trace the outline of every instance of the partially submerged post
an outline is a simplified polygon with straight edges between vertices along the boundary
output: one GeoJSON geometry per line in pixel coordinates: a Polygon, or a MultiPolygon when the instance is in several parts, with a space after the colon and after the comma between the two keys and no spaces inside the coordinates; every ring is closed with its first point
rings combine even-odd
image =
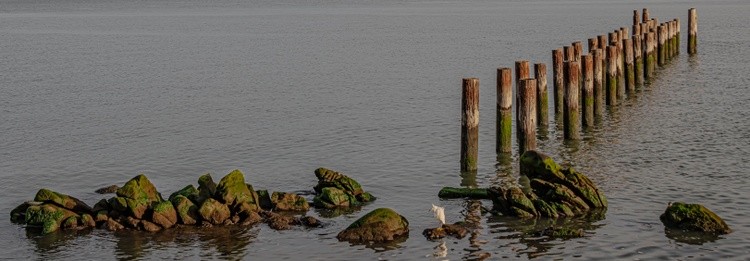
{"type": "MultiPolygon", "coordinates": [[[[519,100],[519,94],[518,90],[520,83],[521,80],[525,79],[530,78],[530,73],[529,62],[525,60],[521,60],[523,61],[516,61],[515,64],[515,81],[517,93],[516,94],[516,104],[518,104],[519,100]]],[[[518,114],[518,105],[516,108],[516,114],[518,114]]],[[[521,126],[517,124],[517,132],[520,127],[521,126]]]]}
{"type": "Polygon", "coordinates": [[[517,121],[519,127],[517,135],[519,142],[518,141],[519,149],[519,154],[522,154],[527,151],[536,149],[536,91],[536,79],[521,79],[519,83],[517,91],[518,93],[519,101],[517,105],[518,110],[517,121]]]}
{"type": "Polygon", "coordinates": [[[583,85],[582,83],[583,89],[582,93],[583,104],[582,115],[583,113],[582,124],[583,127],[589,127],[594,125],[594,63],[592,55],[582,55],[582,73],[583,85]]]}
{"type": "Polygon", "coordinates": [[[512,110],[511,112],[513,98],[512,91],[512,73],[510,68],[497,68],[497,109],[496,132],[496,153],[511,153],[512,119],[512,110]]]}
{"type": "Polygon", "coordinates": [[[476,78],[464,78],[462,82],[462,106],[461,129],[461,142],[460,163],[462,172],[469,171],[477,171],[478,140],[478,129],[479,117],[478,113],[479,93],[479,80],[476,78]]]}
{"type": "Polygon", "coordinates": [[[642,60],[643,54],[642,42],[643,37],[640,35],[633,35],[633,53],[634,75],[634,82],[636,86],[641,86],[644,82],[644,74],[643,67],[644,69],[643,58],[642,60]]]}
{"type": "Polygon", "coordinates": [[[675,18],[677,31],[676,34],[676,54],[679,55],[680,51],[680,45],[681,41],[680,37],[681,33],[681,27],[680,20],[677,18],[675,18]]]}
{"type": "Polygon", "coordinates": [[[645,67],[644,76],[645,80],[648,81],[653,77],[655,70],[657,57],[656,59],[656,35],[653,31],[646,34],[646,48],[645,52],[646,56],[644,60],[645,67]]]}
{"type": "Polygon", "coordinates": [[[579,127],[579,118],[578,114],[579,104],[578,96],[579,90],[579,62],[573,61],[565,62],[564,72],[565,70],[565,95],[564,99],[565,103],[564,118],[564,138],[566,139],[575,140],[580,139],[580,135],[578,131],[579,127]]]}
{"type": "Polygon", "coordinates": [[[635,75],[634,60],[633,43],[631,39],[624,39],[623,41],[625,60],[625,84],[627,91],[631,92],[635,90],[635,75]]]}
{"type": "Polygon", "coordinates": [[[698,28],[697,21],[697,10],[694,8],[690,8],[688,14],[688,54],[697,54],[697,32],[698,28]]]}
{"type": "Polygon", "coordinates": [[[594,118],[599,119],[603,114],[604,93],[603,92],[603,72],[604,64],[603,53],[602,49],[596,49],[593,53],[593,80],[594,94],[594,118]]]}
{"type": "Polygon", "coordinates": [[[657,27],[658,47],[657,45],[658,53],[658,65],[663,67],[666,63],[666,28],[663,24],[657,27]]]}
{"type": "Polygon", "coordinates": [[[563,61],[564,61],[562,48],[559,48],[552,51],[553,61],[553,75],[554,107],[556,115],[562,115],[563,109],[563,92],[564,88],[563,75],[563,61]]]}
{"type": "Polygon", "coordinates": [[[548,103],[547,80],[547,75],[546,64],[542,63],[536,63],[534,66],[537,93],[536,97],[537,103],[536,109],[537,113],[537,122],[540,128],[546,128],[548,121],[548,103]]]}
{"type": "Polygon", "coordinates": [[[625,94],[626,93],[625,88],[625,71],[624,46],[622,40],[623,39],[622,35],[624,31],[620,30],[617,35],[616,41],[615,45],[617,46],[617,59],[616,63],[617,71],[616,70],[617,78],[617,100],[621,101],[624,100],[625,94]]]}
{"type": "Polygon", "coordinates": [[[606,96],[606,104],[612,106],[617,103],[617,46],[607,46],[607,61],[606,96]]]}

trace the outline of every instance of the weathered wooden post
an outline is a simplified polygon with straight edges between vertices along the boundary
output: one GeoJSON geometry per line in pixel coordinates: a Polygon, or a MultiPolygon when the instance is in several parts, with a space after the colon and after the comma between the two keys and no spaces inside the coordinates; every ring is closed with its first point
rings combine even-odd
{"type": "Polygon", "coordinates": [[[620,38],[618,39],[622,40],[626,39],[630,39],[629,29],[626,27],[621,27],[620,30],[620,38]]]}
{"type": "Polygon", "coordinates": [[[646,56],[644,60],[645,64],[645,68],[644,77],[646,81],[650,81],[654,75],[657,60],[656,55],[656,35],[653,31],[646,34],[646,48],[645,52],[646,56]]]}
{"type": "Polygon", "coordinates": [[[631,39],[624,39],[623,41],[625,61],[625,84],[627,91],[631,92],[635,90],[635,75],[634,60],[633,43],[631,39]]]}
{"type": "Polygon", "coordinates": [[[606,92],[606,104],[611,106],[616,105],[617,101],[617,55],[617,46],[609,45],[611,46],[607,46],[607,72],[606,85],[607,83],[606,92]]]}
{"type": "Polygon", "coordinates": [[[574,47],[572,46],[564,46],[564,61],[573,61],[575,56],[574,53],[574,47]]]}
{"type": "Polygon", "coordinates": [[[645,23],[650,20],[649,16],[649,12],[647,8],[643,8],[642,15],[642,22],[645,23]]]}
{"type": "Polygon", "coordinates": [[[542,63],[536,63],[534,66],[537,93],[536,97],[537,103],[537,122],[540,128],[546,128],[548,124],[548,103],[547,80],[547,75],[546,64],[542,63]]]}
{"type": "Polygon", "coordinates": [[[674,28],[673,23],[672,21],[668,21],[666,22],[667,34],[666,41],[667,51],[666,55],[667,61],[671,60],[671,59],[673,55],[673,40],[674,28]]]}
{"type": "Polygon", "coordinates": [[[497,109],[496,132],[496,153],[510,153],[512,145],[511,141],[512,133],[512,112],[511,110],[513,101],[512,86],[512,72],[510,68],[497,68],[497,109]]]}
{"type": "Polygon", "coordinates": [[[658,27],[657,31],[658,43],[657,50],[658,48],[658,65],[663,67],[666,63],[666,28],[663,24],[658,27]]]}
{"type": "Polygon", "coordinates": [[[536,120],[536,79],[523,79],[518,82],[520,83],[517,89],[519,100],[517,106],[519,109],[517,115],[517,121],[519,128],[517,135],[519,142],[518,141],[519,149],[519,154],[522,154],[527,151],[536,149],[536,129],[537,125],[536,120]]]}
{"type": "Polygon", "coordinates": [[[617,100],[620,101],[624,100],[626,91],[625,82],[625,62],[624,53],[623,36],[623,32],[624,31],[620,30],[616,39],[617,53],[617,65],[616,63],[617,69],[617,100]]]}
{"type": "MultiPolygon", "coordinates": [[[[518,103],[519,96],[518,89],[519,84],[520,86],[520,81],[524,79],[530,78],[530,71],[529,62],[525,60],[521,60],[523,61],[516,61],[515,64],[515,79],[514,79],[516,86],[517,93],[516,96],[516,103],[518,103]]],[[[516,107],[516,113],[518,113],[518,107],[516,107]]],[[[517,125],[517,129],[521,127],[517,125]]]]}
{"type": "Polygon", "coordinates": [[[634,80],[635,86],[641,86],[644,82],[644,72],[643,70],[644,66],[642,57],[643,57],[642,39],[643,39],[642,35],[633,35],[633,53],[634,75],[634,80]]]}
{"type": "Polygon", "coordinates": [[[672,47],[672,51],[671,56],[673,57],[677,56],[679,48],[678,38],[678,29],[679,29],[677,20],[673,19],[671,23],[672,25],[672,41],[671,45],[672,47]]]}
{"type": "Polygon", "coordinates": [[[698,17],[697,16],[697,12],[696,8],[690,8],[688,14],[688,54],[697,54],[697,34],[698,26],[697,22],[698,17]]]}
{"type": "Polygon", "coordinates": [[[633,24],[634,26],[639,24],[640,17],[639,14],[638,10],[633,10],[633,24]]]}
{"type": "Polygon", "coordinates": [[[579,105],[578,95],[579,93],[579,64],[581,63],[574,61],[565,62],[565,95],[564,102],[565,100],[564,121],[564,128],[563,130],[565,139],[575,140],[580,139],[580,135],[578,131],[580,122],[578,113],[579,105]]]}
{"type": "Polygon", "coordinates": [[[582,115],[583,113],[582,124],[583,127],[589,127],[594,125],[594,68],[594,64],[592,55],[583,55],[581,59],[583,65],[581,70],[582,72],[583,85],[582,83],[583,89],[582,94],[583,104],[582,115]]]}
{"type": "Polygon", "coordinates": [[[563,111],[563,93],[564,89],[563,74],[563,64],[564,60],[563,55],[563,48],[559,48],[552,51],[553,61],[553,74],[554,82],[553,80],[554,96],[554,107],[556,115],[562,115],[563,111]]]}
{"type": "Polygon", "coordinates": [[[478,133],[479,113],[478,109],[479,97],[479,79],[475,78],[464,78],[462,84],[462,106],[461,129],[461,145],[460,162],[462,172],[469,171],[473,171],[477,170],[478,142],[478,133]]]}
{"type": "Polygon", "coordinates": [[[641,24],[637,24],[632,26],[633,32],[634,37],[636,35],[641,35],[641,24]]]}
{"type": "Polygon", "coordinates": [[[678,56],[680,52],[680,48],[681,38],[680,39],[681,32],[681,26],[679,18],[675,18],[677,31],[676,34],[676,53],[678,56]]]}
{"type": "Polygon", "coordinates": [[[603,53],[602,52],[602,57],[604,60],[606,56],[606,52],[607,40],[606,35],[599,35],[597,40],[599,47],[599,49],[601,49],[603,53]]]}
{"type": "Polygon", "coordinates": [[[596,49],[593,53],[593,68],[594,80],[593,84],[594,88],[594,117],[599,120],[603,114],[604,108],[603,78],[604,66],[603,61],[604,63],[603,53],[602,49],[596,49]]]}
{"type": "Polygon", "coordinates": [[[588,52],[591,53],[594,51],[592,50],[598,49],[598,40],[595,36],[594,38],[589,38],[588,41],[588,52]]]}
{"type": "Polygon", "coordinates": [[[574,55],[574,60],[577,61],[581,61],[582,50],[583,50],[581,41],[577,41],[572,43],[574,55]]]}

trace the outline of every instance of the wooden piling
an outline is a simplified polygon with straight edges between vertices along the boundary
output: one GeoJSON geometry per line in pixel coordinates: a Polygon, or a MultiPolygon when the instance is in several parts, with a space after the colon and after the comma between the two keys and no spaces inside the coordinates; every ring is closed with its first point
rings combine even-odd
{"type": "Polygon", "coordinates": [[[624,52],[625,66],[624,70],[625,76],[625,84],[627,92],[631,92],[635,90],[635,75],[634,60],[633,43],[632,39],[623,39],[624,52]]]}
{"type": "Polygon", "coordinates": [[[636,24],[632,26],[633,32],[634,37],[636,35],[641,35],[641,24],[636,24]]]}
{"type": "Polygon", "coordinates": [[[564,46],[564,61],[573,61],[575,56],[574,53],[574,47],[572,46],[564,46]]]}
{"type": "Polygon", "coordinates": [[[658,39],[657,43],[658,57],[658,65],[663,67],[666,63],[666,28],[663,24],[657,27],[657,35],[658,39]]]}
{"type": "Polygon", "coordinates": [[[595,38],[589,38],[588,41],[588,50],[589,54],[593,53],[594,50],[599,48],[598,43],[598,38],[594,37],[595,38]]]}
{"type": "Polygon", "coordinates": [[[681,38],[680,39],[681,32],[681,26],[680,21],[677,17],[675,20],[676,22],[676,26],[677,30],[676,35],[676,53],[678,56],[680,52],[680,48],[681,38]]]}
{"type": "Polygon", "coordinates": [[[534,67],[537,95],[536,94],[537,106],[537,123],[540,128],[546,128],[548,124],[548,102],[547,79],[547,73],[546,64],[542,63],[535,63],[534,67]]]}
{"type": "Polygon", "coordinates": [[[593,75],[594,108],[594,115],[595,119],[600,119],[603,114],[604,106],[603,107],[604,102],[603,83],[604,63],[603,53],[602,49],[596,49],[593,53],[593,75]]]}
{"type": "Polygon", "coordinates": [[[617,71],[616,70],[617,78],[617,100],[620,101],[624,100],[625,95],[626,91],[625,82],[625,65],[624,50],[624,46],[622,40],[622,35],[623,31],[621,29],[618,33],[618,36],[616,44],[617,50],[617,65],[616,63],[617,71]]]}
{"type": "Polygon", "coordinates": [[[642,35],[633,35],[633,53],[634,75],[634,80],[635,86],[641,86],[644,82],[644,66],[642,57],[643,57],[643,39],[642,35]]]}
{"type": "Polygon", "coordinates": [[[620,40],[629,39],[630,39],[629,29],[626,27],[621,27],[620,30],[620,40]]]}
{"type": "Polygon", "coordinates": [[[464,78],[462,84],[462,106],[461,129],[461,148],[460,159],[461,171],[473,171],[477,170],[478,140],[478,133],[479,113],[478,109],[479,97],[479,80],[476,78],[464,78]]]}
{"type": "Polygon", "coordinates": [[[671,51],[671,56],[673,57],[677,56],[679,48],[678,38],[678,23],[676,19],[671,20],[672,28],[672,41],[671,45],[672,47],[671,51]]]}
{"type": "MultiPolygon", "coordinates": [[[[600,35],[597,37],[598,47],[600,49],[605,50],[607,45],[607,35],[600,35]]],[[[603,57],[606,56],[605,53],[603,57]]]]}
{"type": "Polygon", "coordinates": [[[563,130],[565,139],[575,140],[580,139],[580,135],[578,131],[579,127],[579,101],[578,97],[579,93],[579,81],[580,63],[576,61],[565,62],[564,70],[565,78],[564,118],[563,120],[564,126],[563,130]]]}
{"type": "Polygon", "coordinates": [[[616,105],[617,101],[617,51],[618,53],[617,46],[609,45],[611,46],[607,46],[607,52],[608,54],[606,58],[607,60],[606,96],[606,104],[611,106],[616,105]]]}
{"type": "Polygon", "coordinates": [[[634,26],[639,24],[640,18],[638,10],[633,10],[633,24],[634,26]]]}
{"type": "Polygon", "coordinates": [[[644,73],[644,77],[646,81],[650,81],[654,75],[657,60],[656,49],[656,35],[653,31],[646,34],[646,38],[645,43],[646,43],[644,64],[645,68],[644,73]]]}
{"type": "MultiPolygon", "coordinates": [[[[518,89],[520,85],[521,80],[530,78],[530,71],[529,62],[525,60],[520,61],[515,61],[515,79],[514,79],[516,86],[516,104],[518,104],[520,98],[518,89]]],[[[516,127],[516,132],[520,131],[521,126],[517,124],[516,127]]],[[[518,114],[519,107],[516,105],[516,114],[518,114]]]]}
{"type": "Polygon", "coordinates": [[[519,154],[522,154],[527,151],[536,149],[536,129],[537,125],[536,120],[537,113],[536,112],[536,92],[537,94],[536,85],[536,79],[521,79],[517,89],[519,100],[517,107],[519,108],[517,115],[517,121],[519,128],[517,135],[519,148],[519,154]]]}
{"type": "Polygon", "coordinates": [[[582,112],[583,116],[582,121],[582,127],[589,127],[594,125],[594,68],[594,64],[592,55],[583,55],[581,59],[582,65],[582,70],[581,68],[583,82],[582,86],[583,86],[582,96],[583,104],[582,112]]]}
{"type": "Polygon", "coordinates": [[[642,13],[642,22],[646,23],[646,22],[650,20],[649,16],[649,12],[647,8],[643,8],[642,13]]]}
{"type": "Polygon", "coordinates": [[[673,37],[674,29],[673,22],[671,21],[667,21],[665,25],[666,25],[666,30],[667,34],[666,41],[665,46],[666,44],[666,59],[667,61],[671,60],[671,59],[673,55],[673,37]]]}
{"type": "Polygon", "coordinates": [[[581,57],[583,53],[582,54],[583,48],[582,43],[581,41],[577,41],[572,43],[573,49],[574,55],[573,53],[574,59],[574,61],[581,61],[581,57]]]}
{"type": "Polygon", "coordinates": [[[698,26],[697,22],[698,17],[697,16],[697,12],[696,8],[690,8],[688,14],[688,54],[697,54],[697,34],[698,26]]]}
{"type": "Polygon", "coordinates": [[[496,153],[508,153],[512,152],[512,145],[511,141],[512,133],[512,103],[513,98],[512,89],[512,72],[510,68],[497,68],[497,109],[496,132],[496,153]]]}
{"type": "Polygon", "coordinates": [[[563,64],[564,60],[563,55],[563,48],[559,48],[552,51],[553,61],[553,79],[554,105],[555,115],[562,115],[563,109],[564,84],[563,79],[563,64]]]}

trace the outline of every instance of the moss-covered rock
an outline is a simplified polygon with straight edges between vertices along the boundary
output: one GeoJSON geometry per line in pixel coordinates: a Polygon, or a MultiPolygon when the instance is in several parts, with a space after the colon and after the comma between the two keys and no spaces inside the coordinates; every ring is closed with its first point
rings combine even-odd
{"type": "Polygon", "coordinates": [[[121,230],[125,228],[122,224],[111,218],[109,218],[103,223],[102,223],[101,227],[107,230],[112,231],[116,231],[121,230]]]}
{"type": "Polygon", "coordinates": [[[79,216],[76,213],[67,209],[51,203],[43,203],[45,204],[28,206],[25,216],[25,223],[29,226],[42,227],[42,233],[45,234],[57,231],[65,220],[71,217],[79,216]]]}
{"type": "Polygon", "coordinates": [[[347,241],[356,243],[379,242],[384,242],[391,241],[400,237],[408,236],[409,228],[407,219],[400,215],[392,209],[386,208],[379,208],[363,216],[337,235],[337,238],[342,241],[347,241]]]}
{"type": "Polygon", "coordinates": [[[482,199],[488,199],[490,198],[486,188],[462,188],[448,187],[444,187],[438,192],[438,197],[450,199],[455,198],[461,198],[482,199]]]}
{"type": "Polygon", "coordinates": [[[139,228],[149,232],[157,232],[161,230],[162,230],[162,226],[159,225],[155,223],[145,220],[141,220],[140,225],[139,223],[139,228]]]}
{"type": "Polygon", "coordinates": [[[707,208],[699,204],[688,204],[680,202],[674,202],[669,205],[665,211],[660,217],[660,219],[666,228],[679,229],[689,231],[697,231],[718,234],[726,234],[731,232],[731,230],[727,224],[716,214],[707,208]]]}
{"type": "Polygon", "coordinates": [[[215,195],[216,191],[216,184],[213,179],[211,175],[207,173],[199,177],[198,182],[199,186],[198,188],[199,194],[199,198],[194,201],[196,204],[200,204],[206,199],[211,198],[215,195]]]}
{"type": "Polygon", "coordinates": [[[88,214],[82,214],[80,217],[80,221],[79,226],[85,227],[88,228],[92,228],[96,226],[96,223],[94,217],[88,214]]]}
{"type": "Polygon", "coordinates": [[[21,223],[21,224],[25,223],[25,218],[26,212],[28,208],[29,207],[33,205],[40,205],[43,203],[41,202],[36,202],[30,201],[32,202],[25,202],[16,207],[12,210],[10,214],[11,218],[11,222],[16,223],[21,223]]]}
{"type": "Polygon", "coordinates": [[[333,187],[326,187],[321,189],[320,193],[314,197],[313,202],[314,206],[321,208],[325,208],[329,209],[334,208],[345,208],[350,206],[352,201],[353,201],[352,196],[337,188],[333,187]]]}
{"type": "Polygon", "coordinates": [[[150,220],[154,223],[164,228],[170,228],[174,226],[177,222],[177,213],[173,205],[170,201],[161,201],[163,202],[156,203],[153,207],[152,219],[150,220]]]}
{"type": "Polygon", "coordinates": [[[186,197],[192,201],[197,201],[200,197],[200,193],[198,189],[196,189],[193,185],[189,185],[173,193],[169,196],[169,201],[173,201],[174,198],[179,195],[186,197]]]}
{"type": "Polygon", "coordinates": [[[258,196],[251,186],[245,183],[245,179],[243,173],[238,170],[234,170],[221,179],[216,188],[215,198],[232,207],[239,206],[244,203],[257,206],[258,196]]]}
{"type": "MultiPolygon", "coordinates": [[[[124,186],[117,190],[116,195],[119,197],[125,198],[127,205],[128,213],[138,219],[143,219],[147,209],[154,203],[163,201],[163,200],[153,184],[148,179],[145,175],[141,174],[128,181],[124,186]]],[[[113,205],[111,201],[109,205],[113,205]]]]}
{"type": "Polygon", "coordinates": [[[258,196],[259,200],[258,204],[261,209],[266,210],[272,210],[273,208],[273,204],[271,201],[270,195],[268,191],[266,190],[257,190],[256,192],[258,196]]]}
{"type": "Polygon", "coordinates": [[[92,210],[90,206],[76,198],[71,196],[55,192],[48,189],[40,189],[35,196],[34,201],[49,203],[53,203],[72,211],[79,213],[91,213],[92,210]]]}
{"type": "Polygon", "coordinates": [[[293,193],[273,192],[270,198],[272,203],[274,207],[273,209],[277,211],[305,211],[309,210],[309,205],[306,199],[300,196],[293,193]]]}
{"type": "Polygon", "coordinates": [[[176,211],[178,217],[178,221],[182,224],[189,225],[193,225],[200,221],[200,216],[198,213],[198,206],[188,198],[182,195],[178,195],[171,199],[171,201],[176,211]]]}
{"type": "Polygon", "coordinates": [[[78,216],[71,216],[63,221],[61,227],[66,230],[73,230],[78,228],[79,221],[78,216]]]}
{"type": "Polygon", "coordinates": [[[201,205],[198,210],[200,216],[202,220],[210,223],[216,225],[222,224],[231,216],[230,210],[228,206],[214,199],[211,198],[204,201],[201,205]]]}
{"type": "Polygon", "coordinates": [[[514,187],[510,188],[489,188],[488,193],[493,202],[493,209],[505,215],[524,217],[550,217],[554,218],[568,216],[575,216],[584,214],[594,209],[606,209],[607,201],[602,192],[584,175],[577,172],[572,168],[562,168],[548,156],[535,151],[527,151],[521,157],[521,177],[523,188],[514,187]]]}

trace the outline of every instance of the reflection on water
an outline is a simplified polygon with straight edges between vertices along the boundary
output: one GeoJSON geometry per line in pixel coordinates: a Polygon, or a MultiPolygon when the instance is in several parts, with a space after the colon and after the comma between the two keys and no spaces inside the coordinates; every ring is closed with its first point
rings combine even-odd
{"type": "Polygon", "coordinates": [[[605,225],[596,222],[604,220],[606,209],[593,211],[583,216],[552,219],[546,218],[520,219],[515,217],[499,216],[490,217],[487,222],[494,239],[498,239],[507,243],[499,247],[511,249],[519,256],[526,255],[528,259],[553,254],[550,251],[564,246],[563,242],[571,239],[556,238],[545,235],[544,230],[551,228],[562,228],[574,230],[580,229],[584,231],[584,238],[593,235],[595,230],[605,225]]]}
{"type": "Polygon", "coordinates": [[[676,242],[689,244],[694,245],[702,245],[706,243],[710,243],[722,238],[720,235],[709,233],[690,231],[684,231],[677,229],[665,228],[665,235],[669,238],[676,241],[676,242]]]}
{"type": "Polygon", "coordinates": [[[74,231],[66,230],[61,230],[47,234],[42,234],[41,228],[27,227],[25,231],[27,239],[35,245],[38,252],[43,254],[45,253],[56,252],[61,248],[67,247],[69,242],[81,236],[85,236],[91,234],[92,229],[72,230],[74,231]]]}
{"type": "Polygon", "coordinates": [[[476,188],[477,184],[477,171],[475,170],[473,171],[465,171],[460,174],[461,180],[460,187],[476,188]]]}
{"type": "Polygon", "coordinates": [[[216,226],[208,228],[195,227],[191,226],[178,227],[174,229],[168,229],[154,233],[139,231],[127,230],[119,231],[114,233],[116,240],[116,254],[118,258],[131,259],[137,259],[145,256],[149,252],[162,247],[194,247],[197,239],[200,249],[206,252],[215,252],[227,257],[242,257],[246,255],[247,248],[256,238],[259,229],[251,227],[235,225],[229,226],[216,226]]]}

